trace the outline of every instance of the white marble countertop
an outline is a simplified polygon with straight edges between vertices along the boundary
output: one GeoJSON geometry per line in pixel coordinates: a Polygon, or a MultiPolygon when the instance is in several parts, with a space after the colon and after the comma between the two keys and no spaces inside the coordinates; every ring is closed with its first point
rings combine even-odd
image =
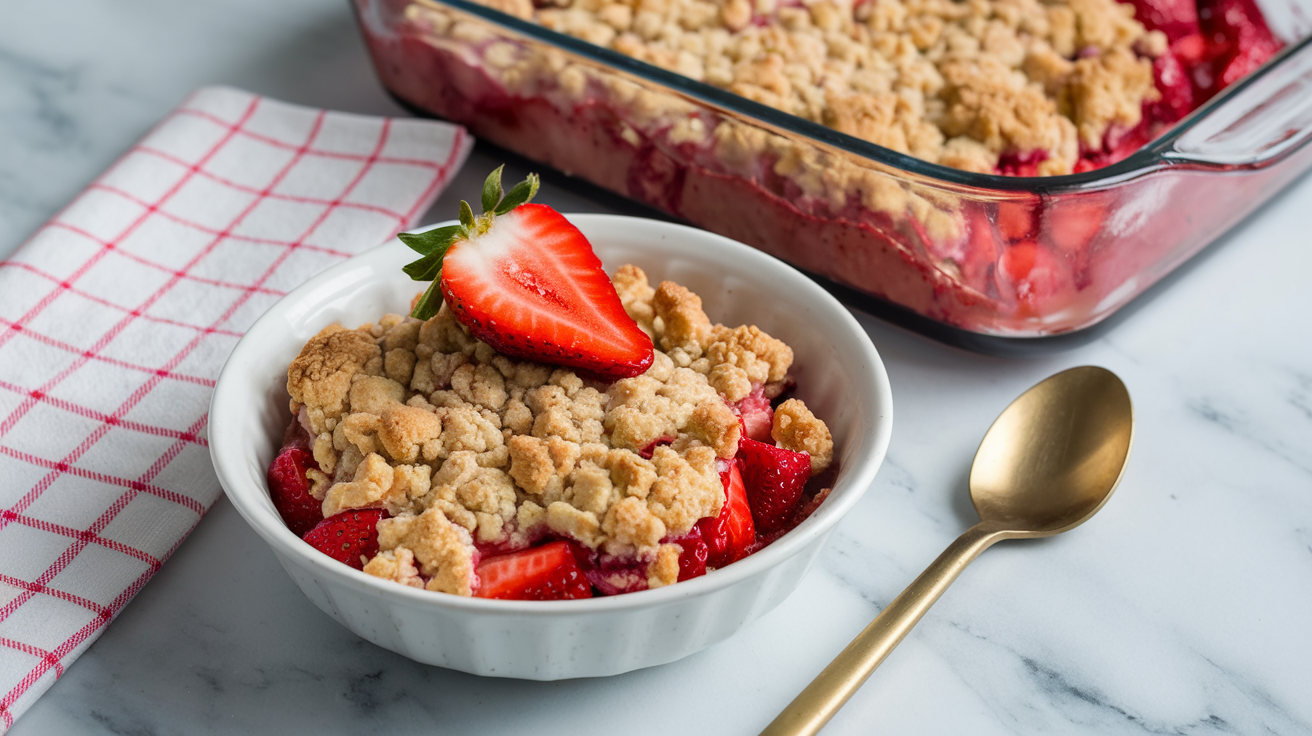
{"type": "MultiPolygon", "coordinates": [[[[866,497],[840,527],[795,596],[732,639],[678,663],[613,678],[547,683],[485,679],[419,665],[359,640],[303,599],[269,551],[224,499],[100,639],[11,730],[14,736],[42,734],[361,733],[621,733],[644,734],[755,733],[973,518],[964,481],[977,442],[997,412],[1028,385],[1060,369],[1088,362],[1107,366],[1125,378],[1137,406],[1136,448],[1122,488],[1094,521],[1060,539],[999,545],[977,561],[832,723],[825,734],[1312,733],[1312,295],[1306,213],[1312,205],[1312,179],[1302,179],[1233,231],[1106,337],[1080,349],[1041,359],[1009,360],[966,354],[862,317],[892,376],[897,420],[888,459],[866,497]]],[[[402,114],[377,84],[344,0],[100,1],[9,0],[0,11],[0,257],[12,250],[197,85],[227,83],[290,101],[366,113],[402,114]]],[[[549,178],[540,199],[567,211],[633,211],[558,176],[549,178]]],[[[495,152],[479,149],[454,189],[468,192],[496,162],[495,152]]],[[[452,211],[447,196],[433,216],[452,211]]]]}

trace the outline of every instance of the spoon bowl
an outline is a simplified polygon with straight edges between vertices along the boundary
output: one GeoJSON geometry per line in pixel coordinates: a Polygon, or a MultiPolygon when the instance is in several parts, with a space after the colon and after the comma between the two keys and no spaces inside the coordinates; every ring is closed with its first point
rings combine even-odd
{"type": "Polygon", "coordinates": [[[1043,537],[1066,531],[1086,521],[1106,503],[1122,477],[1133,438],[1133,413],[1128,391],[1116,375],[1101,367],[1085,366],[1061,372],[1033,386],[1009,405],[986,432],[972,466],[969,483],[972,501],[983,522],[1005,528],[1009,537],[1043,537]]]}
{"type": "Polygon", "coordinates": [[[1123,476],[1133,438],[1133,412],[1128,392],[1119,378],[1102,367],[1084,366],[1058,373],[1030,388],[1004,410],[986,433],[973,461],[969,483],[972,501],[982,520],[965,532],[867,626],[763,732],[762,736],[803,736],[817,733],[907,634],[971,561],[991,545],[1003,539],[1043,537],[1067,531],[1086,521],[1106,503],[1123,476]]]}

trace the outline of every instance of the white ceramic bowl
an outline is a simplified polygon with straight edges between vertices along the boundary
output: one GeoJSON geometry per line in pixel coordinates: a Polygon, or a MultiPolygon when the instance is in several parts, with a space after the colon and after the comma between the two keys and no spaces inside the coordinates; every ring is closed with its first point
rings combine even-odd
{"type": "Polygon", "coordinates": [[[264,476],[290,419],[285,384],[286,368],[304,343],[326,325],[338,321],[350,326],[374,321],[387,312],[404,313],[418,288],[400,269],[415,256],[398,241],[359,255],[318,275],[270,308],[240,341],[224,367],[213,396],[210,419],[211,454],[220,481],[236,509],[270,546],[297,586],[318,607],[363,638],[418,661],[475,674],[543,680],[615,674],[677,660],[729,636],[782,601],[797,586],[834,527],[866,491],[884,457],[891,433],[892,407],[889,382],[881,360],[863,329],[839,302],[789,265],[737,242],[693,228],[651,220],[603,215],[576,215],[569,218],[587,236],[609,271],[627,262],[643,267],[653,284],[670,278],[700,295],[711,320],[730,325],[755,324],[794,347],[797,394],[832,429],[840,472],[832,494],[810,518],[765,550],[705,576],[659,589],[596,599],[543,602],[487,600],[427,592],[376,578],[342,565],[311,548],[285,527],[269,498],[264,476]]]}

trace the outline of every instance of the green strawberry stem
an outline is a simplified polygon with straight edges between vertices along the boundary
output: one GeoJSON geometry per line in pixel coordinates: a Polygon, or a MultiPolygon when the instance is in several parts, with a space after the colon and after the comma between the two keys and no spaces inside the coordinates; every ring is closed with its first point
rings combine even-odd
{"type": "Polygon", "coordinates": [[[404,272],[414,280],[432,282],[412,309],[411,316],[417,319],[426,320],[434,316],[441,307],[442,299],[440,285],[443,259],[450,248],[459,241],[468,240],[487,232],[497,215],[503,215],[534,198],[541,183],[534,172],[507,192],[503,192],[501,181],[504,164],[490,173],[483,186],[481,195],[482,215],[475,216],[470,205],[464,199],[460,203],[458,225],[451,225],[418,233],[399,233],[398,238],[410,248],[420,254],[421,258],[403,267],[404,272]]]}

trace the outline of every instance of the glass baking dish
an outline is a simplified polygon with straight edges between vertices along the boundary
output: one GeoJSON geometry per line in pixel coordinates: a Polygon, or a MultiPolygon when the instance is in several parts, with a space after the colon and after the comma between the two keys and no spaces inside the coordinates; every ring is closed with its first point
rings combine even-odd
{"type": "Polygon", "coordinates": [[[1261,3],[1269,25],[1287,47],[1126,160],[1092,172],[1050,177],[1008,177],[965,172],[916,159],[465,0],[353,0],[358,18],[382,83],[413,108],[464,124],[484,140],[771,253],[824,280],[863,306],[948,341],[995,352],[1027,352],[1031,346],[1060,344],[1103,321],[1190,258],[1312,165],[1312,48],[1304,0],[1273,0],[1261,3]]]}

